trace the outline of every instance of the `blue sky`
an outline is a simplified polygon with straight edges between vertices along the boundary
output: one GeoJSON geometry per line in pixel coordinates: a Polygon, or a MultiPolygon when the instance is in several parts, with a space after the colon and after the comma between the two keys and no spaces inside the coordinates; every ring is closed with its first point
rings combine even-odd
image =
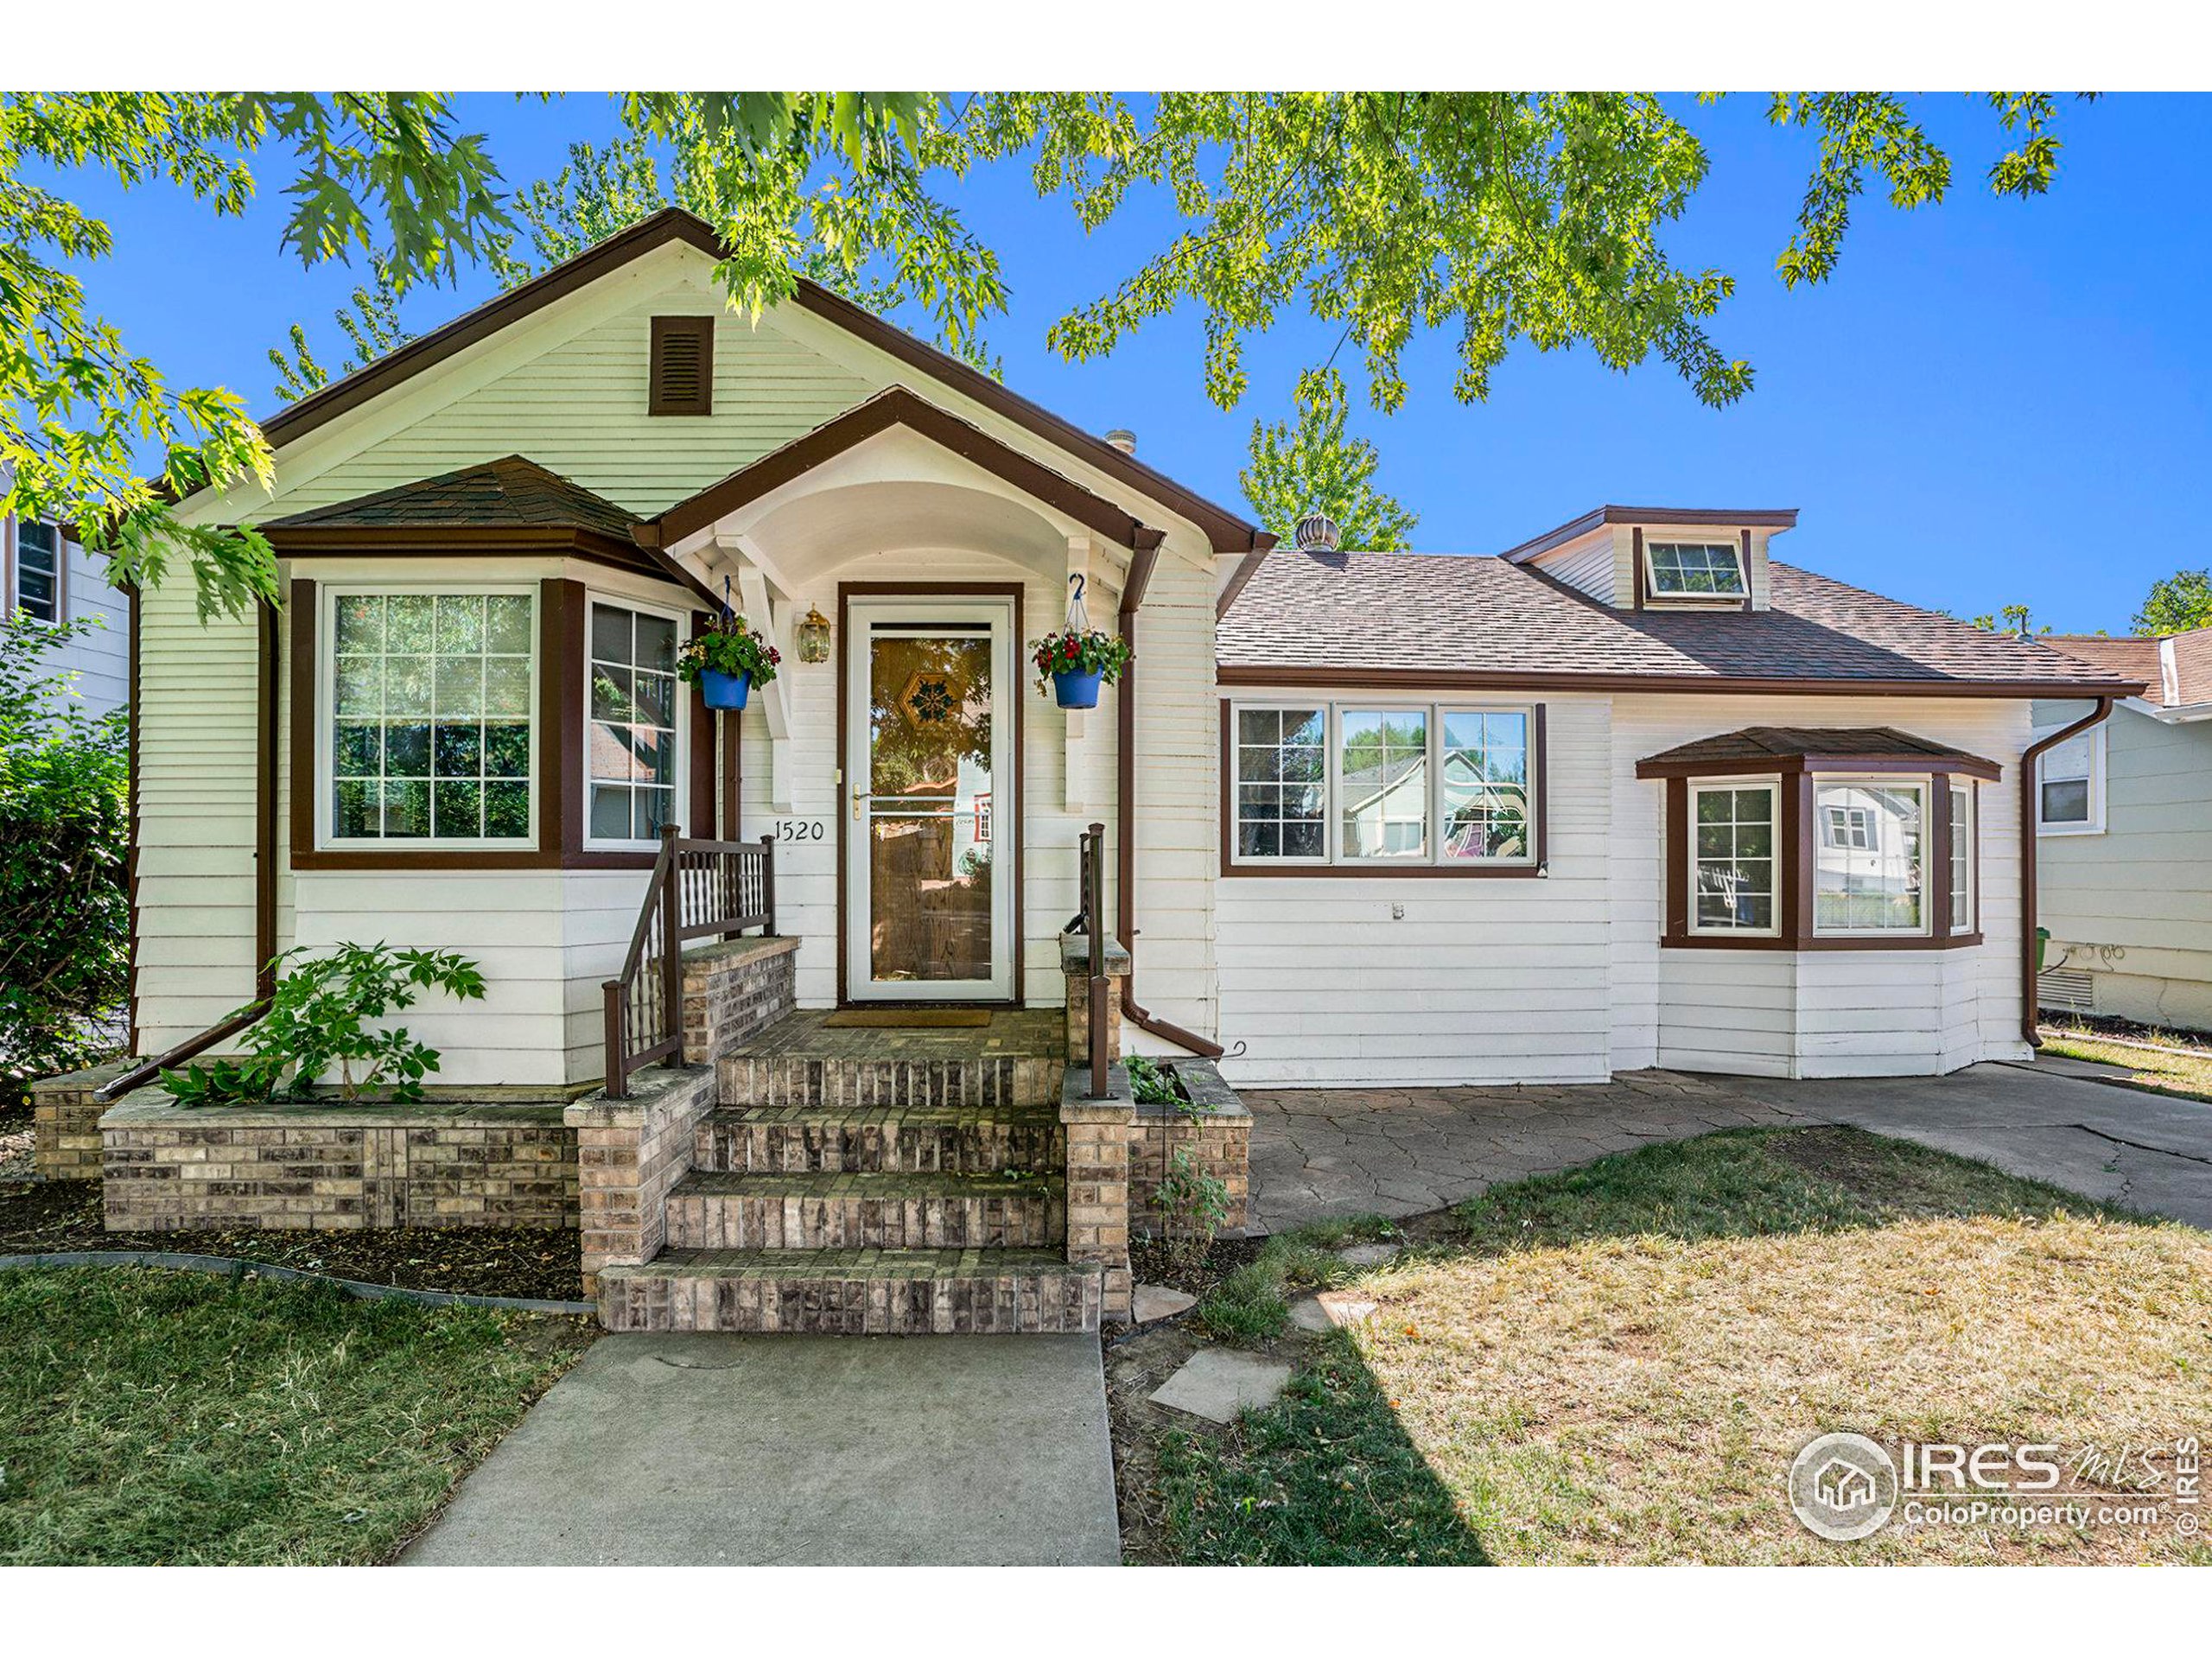
{"type": "MultiPolygon", "coordinates": [[[[2119,94],[2063,110],[2064,161],[2055,192],[2031,203],[1994,198],[1982,181],[2000,137],[1976,100],[1937,97],[1924,111],[1955,162],[1951,200],[1909,214],[1862,200],[1836,276],[1821,288],[1786,292],[1772,272],[1802,190],[1808,141],[1767,125],[1756,96],[1685,111],[1713,155],[1708,181],[1667,243],[1678,262],[1731,270],[1739,289],[1713,325],[1722,349],[1755,364],[1757,388],[1729,410],[1707,410],[1663,364],[1617,375],[1584,353],[1515,352],[1483,406],[1454,402],[1450,338],[1423,339],[1408,355],[1412,396],[1394,417],[1360,409],[1353,423],[1383,452],[1379,480],[1421,516],[1415,544],[1433,551],[1494,552],[1601,503],[1801,508],[1801,527],[1777,543],[1779,556],[1902,598],[1967,615],[2018,601],[2061,630],[2122,632],[2154,579],[2210,560],[2183,533],[2212,442],[2200,283],[2212,257],[2212,221],[2198,174],[2207,99],[2119,94]]],[[[954,193],[976,232],[999,249],[1014,296],[988,334],[1009,384],[1093,430],[1133,427],[1146,460],[1232,505],[1253,418],[1282,415],[1294,374],[1334,339],[1294,318],[1250,348],[1253,391],[1236,411],[1219,411],[1204,396],[1195,313],[1145,330],[1103,363],[1066,365],[1045,350],[1046,328],[1064,310],[1102,291],[1167,233],[1168,215],[1139,203],[1099,237],[1086,238],[1064,204],[1038,202],[1021,167],[971,177],[954,193]]],[[[267,194],[243,220],[219,222],[174,192],[72,188],[111,218],[118,253],[86,273],[94,303],[176,382],[228,385],[263,414],[276,408],[265,352],[296,318],[329,361],[343,355],[329,312],[357,278],[341,267],[308,272],[278,250],[280,157],[260,169],[267,194]]],[[[580,94],[547,107],[480,95],[462,102],[515,185],[558,168],[566,143],[613,131],[608,101],[580,94]]],[[[410,324],[428,327],[491,291],[479,272],[410,301],[410,324]]]]}

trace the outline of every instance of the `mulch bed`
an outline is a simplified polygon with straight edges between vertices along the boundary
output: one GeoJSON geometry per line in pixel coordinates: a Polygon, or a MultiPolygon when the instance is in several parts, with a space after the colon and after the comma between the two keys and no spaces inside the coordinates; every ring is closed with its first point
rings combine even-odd
{"type": "Polygon", "coordinates": [[[582,1298],[579,1235],[573,1230],[454,1229],[396,1229],[349,1231],[260,1230],[111,1232],[103,1228],[99,1182],[0,1181],[0,1255],[94,1250],[138,1250],[219,1255],[319,1272],[365,1282],[479,1295],[575,1300],[582,1298]]]}
{"type": "Polygon", "coordinates": [[[1219,1237],[1213,1241],[1201,1262],[1182,1266],[1171,1260],[1166,1245],[1160,1240],[1145,1236],[1132,1240],[1130,1250],[1134,1279],[1136,1283],[1164,1286],[1202,1298],[1230,1273],[1255,1259],[1266,1242],[1264,1237],[1219,1237]]]}

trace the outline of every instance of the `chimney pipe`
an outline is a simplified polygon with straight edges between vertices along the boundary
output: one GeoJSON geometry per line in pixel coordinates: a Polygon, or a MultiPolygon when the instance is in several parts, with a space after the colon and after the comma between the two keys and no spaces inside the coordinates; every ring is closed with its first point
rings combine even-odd
{"type": "Polygon", "coordinates": [[[1134,455],[1136,451],[1136,435],[1131,429],[1117,428],[1104,433],[1105,441],[1125,454],[1134,455]]]}

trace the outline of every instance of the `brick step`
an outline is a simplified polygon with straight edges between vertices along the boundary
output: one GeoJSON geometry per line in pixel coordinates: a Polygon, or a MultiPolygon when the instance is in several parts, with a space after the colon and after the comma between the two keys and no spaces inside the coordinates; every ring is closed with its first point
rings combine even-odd
{"type": "Polygon", "coordinates": [[[673,1249],[1036,1249],[1059,1246],[1065,1241],[1065,1178],[1011,1173],[736,1173],[693,1171],[680,1180],[666,1200],[666,1243],[673,1249]]]}
{"type": "Polygon", "coordinates": [[[1065,1167],[1065,1135],[1056,1108],[995,1109],[966,1106],[884,1108],[787,1105],[721,1109],[702,1119],[696,1132],[692,1162],[695,1170],[746,1173],[1059,1171],[1065,1167]]]}
{"type": "Polygon", "coordinates": [[[714,1331],[756,1333],[883,1335],[1027,1333],[1096,1331],[1100,1320],[1102,1279],[1097,1267],[1070,1263],[1056,1251],[972,1249],[670,1250],[644,1266],[608,1267],[599,1274],[601,1324],[610,1331],[714,1331]]]}
{"type": "Polygon", "coordinates": [[[765,1029],[718,1064],[720,1100],[732,1106],[823,1106],[849,1109],[967,1107],[1001,1109],[1057,1105],[1065,1065],[1064,1015],[1058,1010],[1000,1010],[985,1027],[890,1029],[828,1026],[829,1010],[798,1010],[765,1029]]]}

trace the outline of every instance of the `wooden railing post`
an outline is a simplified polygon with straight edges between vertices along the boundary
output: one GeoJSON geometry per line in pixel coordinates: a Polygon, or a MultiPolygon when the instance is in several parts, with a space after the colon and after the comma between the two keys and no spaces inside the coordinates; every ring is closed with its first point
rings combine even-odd
{"type": "Polygon", "coordinates": [[[662,855],[668,870],[662,893],[662,993],[666,1035],[675,1040],[674,1062],[683,1064],[681,963],[682,946],[682,873],[676,825],[664,826],[662,855]]]}
{"type": "Polygon", "coordinates": [[[621,980],[607,980],[602,987],[605,1053],[604,1091],[611,1098],[626,1098],[626,1046],[624,1021],[625,993],[621,980]]]}
{"type": "Polygon", "coordinates": [[[1109,982],[1106,971],[1106,944],[1103,933],[1103,879],[1105,830],[1103,823],[1090,823],[1086,838],[1092,853],[1087,862],[1084,907],[1088,917],[1089,974],[1088,1020],[1091,1098],[1104,1098],[1109,1083],[1108,1027],[1109,982]]]}
{"type": "Polygon", "coordinates": [[[773,938],[778,936],[776,912],[774,860],[775,842],[772,835],[764,834],[760,838],[762,855],[761,890],[762,909],[766,918],[763,937],[773,938]]]}

